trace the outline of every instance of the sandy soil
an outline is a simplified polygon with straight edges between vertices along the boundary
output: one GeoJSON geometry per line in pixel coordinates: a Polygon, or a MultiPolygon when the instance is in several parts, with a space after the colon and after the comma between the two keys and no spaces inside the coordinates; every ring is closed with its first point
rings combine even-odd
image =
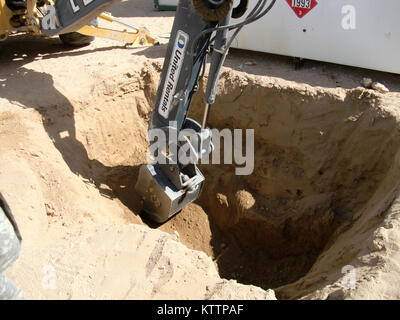
{"type": "MultiPolygon", "coordinates": [[[[140,218],[141,203],[134,191],[139,166],[145,162],[146,134],[174,13],[153,11],[150,0],[124,1],[111,10],[114,15],[136,25],[144,25],[160,42],[161,46],[145,48],[127,48],[113,40],[97,39],[89,46],[78,49],[65,48],[57,38],[47,39],[28,36],[15,36],[0,44],[0,189],[12,206],[24,238],[23,252],[9,274],[24,290],[27,298],[257,298],[274,299],[273,287],[279,298],[399,298],[398,196],[399,186],[399,122],[400,80],[397,75],[310,61],[301,70],[295,71],[291,58],[232,50],[221,78],[218,99],[210,118],[210,126],[218,128],[254,128],[256,133],[256,158],[254,174],[246,178],[234,176],[232,166],[202,167],[208,182],[200,199],[162,226],[153,226],[140,218]],[[358,87],[362,77],[370,77],[385,84],[392,92],[384,95],[358,87]],[[344,288],[342,267],[351,264],[357,272],[357,288],[349,291],[344,288]],[[43,283],[48,271],[55,269],[58,287],[49,290],[43,283]],[[258,286],[243,286],[220,277],[258,286]]],[[[200,94],[193,102],[192,116],[199,119],[203,106],[200,94]]]]}

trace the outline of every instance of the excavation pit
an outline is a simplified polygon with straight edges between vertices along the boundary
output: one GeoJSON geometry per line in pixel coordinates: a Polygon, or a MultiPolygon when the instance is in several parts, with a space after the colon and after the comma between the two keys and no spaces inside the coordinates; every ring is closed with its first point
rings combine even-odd
{"type": "MultiPolygon", "coordinates": [[[[221,129],[254,129],[255,139],[254,173],[246,176],[235,176],[235,165],[200,165],[207,179],[201,197],[158,229],[179,235],[180,241],[190,248],[203,251],[213,258],[221,277],[236,280],[241,283],[276,289],[278,298],[292,299],[313,294],[319,288],[331,285],[342,278],[342,268],[363,250],[354,247],[346,253],[345,247],[354,241],[368,243],[385,216],[381,213],[389,208],[398,182],[394,179],[397,155],[400,143],[398,126],[399,116],[397,109],[388,103],[384,96],[362,88],[347,89],[318,87],[265,77],[247,75],[226,68],[221,77],[217,101],[212,109],[209,121],[210,127],[221,129]],[[362,216],[371,218],[370,224],[362,234],[357,233],[356,226],[362,216]],[[380,208],[375,207],[377,198],[383,201],[380,208]]],[[[75,117],[79,128],[79,118],[91,113],[94,108],[102,108],[91,127],[79,133],[90,159],[100,165],[91,165],[94,180],[108,185],[111,197],[115,197],[128,212],[133,211],[137,223],[140,210],[140,200],[134,190],[139,166],[145,162],[146,134],[159,79],[161,63],[148,64],[139,74],[130,74],[122,80],[110,80],[103,82],[97,98],[75,117]],[[119,112],[108,113],[107,109],[119,112]]],[[[201,119],[203,108],[201,91],[195,97],[189,114],[197,120],[201,119]]]]}
{"type": "MultiPolygon", "coordinates": [[[[245,176],[235,176],[235,165],[200,165],[206,181],[200,198],[162,226],[148,225],[174,235],[187,247],[204,252],[212,258],[221,277],[267,289],[273,288],[279,299],[314,298],[344,298],[351,294],[355,297],[395,297],[397,273],[386,257],[392,257],[397,250],[399,170],[399,124],[398,93],[381,94],[354,85],[336,89],[342,71],[336,81],[327,76],[319,87],[313,77],[320,71],[304,70],[294,74],[281,72],[271,57],[255,57],[256,65],[244,66],[246,73],[234,67],[249,59],[235,54],[223,70],[216,100],[209,117],[209,127],[220,129],[254,129],[255,156],[253,174],[245,176]],[[342,281],[349,266],[355,268],[357,291],[346,291],[342,281]],[[390,274],[394,279],[381,278],[390,274]]],[[[65,63],[59,56],[47,58],[43,65],[36,61],[27,66],[3,64],[1,93],[2,103],[1,124],[3,162],[0,177],[7,188],[18,180],[25,183],[11,186],[8,195],[13,206],[28,204],[17,211],[27,215],[17,216],[26,244],[33,246],[44,239],[53,245],[61,236],[69,241],[69,235],[75,231],[85,237],[90,226],[146,224],[140,217],[141,203],[135,189],[139,168],[146,161],[147,131],[159,81],[165,48],[148,49],[156,58],[148,62],[149,58],[120,49],[110,52],[104,68],[99,68],[97,56],[87,52],[87,63],[77,54],[72,55],[70,65],[76,69],[69,74],[64,74],[65,63]],[[115,52],[126,55],[126,65],[114,66],[115,52]],[[69,80],[79,68],[89,70],[73,83],[69,80]],[[126,71],[132,63],[128,59],[135,59],[135,68],[126,71]]],[[[39,275],[48,256],[32,254],[21,253],[21,264],[14,274],[18,280],[25,279],[28,293],[32,276],[18,278],[29,265],[35,265],[39,275]]],[[[189,116],[202,120],[204,80],[193,101],[189,116]]],[[[116,282],[115,272],[108,270],[110,287],[116,282]]],[[[31,297],[38,298],[37,287],[31,287],[31,297]]],[[[76,283],[77,287],[91,283],[86,278],[76,283]]],[[[65,297],[72,295],[66,279],[65,297]]],[[[159,297],[170,297],[170,292],[166,291],[159,297]]],[[[191,288],[184,297],[192,297],[191,288]]],[[[174,263],[179,266],[181,255],[174,263]]],[[[95,239],[98,233],[89,233],[95,239]]]]}

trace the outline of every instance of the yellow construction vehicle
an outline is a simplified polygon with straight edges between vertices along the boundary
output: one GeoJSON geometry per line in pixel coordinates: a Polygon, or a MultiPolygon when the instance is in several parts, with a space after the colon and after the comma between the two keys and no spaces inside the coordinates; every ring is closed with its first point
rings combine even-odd
{"type": "Polygon", "coordinates": [[[111,14],[103,12],[108,8],[121,0],[0,0],[0,41],[6,40],[9,35],[19,33],[28,33],[45,36],[51,36],[58,35],[63,43],[74,46],[80,46],[88,44],[96,37],[107,38],[120,41],[133,46],[138,46],[153,45],[157,43],[155,39],[151,36],[146,28],[135,26],[113,17],[111,14]],[[100,19],[118,24],[123,26],[124,30],[111,29],[98,27],[97,20],[100,19]]]}

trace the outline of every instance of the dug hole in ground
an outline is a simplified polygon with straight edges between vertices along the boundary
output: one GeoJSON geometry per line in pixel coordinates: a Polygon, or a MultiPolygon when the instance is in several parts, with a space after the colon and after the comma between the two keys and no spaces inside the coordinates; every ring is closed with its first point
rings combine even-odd
{"type": "MultiPolygon", "coordinates": [[[[134,24],[144,25],[162,41],[159,47],[132,49],[110,40],[97,39],[89,46],[78,49],[67,49],[57,40],[16,35],[0,45],[0,189],[12,208],[24,239],[20,257],[7,273],[23,290],[27,299],[288,299],[400,298],[399,245],[400,232],[399,163],[400,82],[397,75],[309,61],[302,70],[295,71],[290,58],[232,50],[222,73],[216,103],[212,108],[209,123],[210,128],[255,129],[255,165],[253,175],[235,176],[235,165],[201,165],[206,181],[201,197],[164,225],[156,228],[143,222],[139,214],[142,205],[134,189],[140,165],[146,162],[147,129],[154,102],[173,17],[173,12],[154,12],[150,1],[121,2],[112,9],[114,15],[134,24]],[[360,80],[367,76],[384,83],[392,92],[385,94],[359,87],[360,80]]],[[[190,115],[199,121],[203,111],[204,80],[190,110],[190,115]]]]}

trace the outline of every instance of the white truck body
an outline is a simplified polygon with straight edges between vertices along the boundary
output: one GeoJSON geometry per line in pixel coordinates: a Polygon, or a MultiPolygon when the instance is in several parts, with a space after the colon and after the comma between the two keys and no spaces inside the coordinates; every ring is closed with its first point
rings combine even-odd
{"type": "MultiPolygon", "coordinates": [[[[400,0],[277,0],[275,5],[269,13],[258,21],[243,28],[234,42],[233,47],[276,54],[310,59],[396,73],[400,73],[400,0]],[[303,6],[311,6],[311,10],[300,8],[303,6]]],[[[249,6],[250,11],[254,6],[256,1],[252,0],[249,6]]]]}

